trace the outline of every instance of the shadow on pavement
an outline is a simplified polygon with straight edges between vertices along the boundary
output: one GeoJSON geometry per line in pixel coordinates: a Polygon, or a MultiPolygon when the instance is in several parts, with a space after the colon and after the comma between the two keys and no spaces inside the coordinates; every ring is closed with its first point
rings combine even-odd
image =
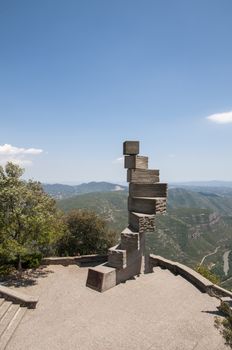
{"type": "Polygon", "coordinates": [[[47,277],[50,273],[54,273],[52,272],[54,271],[46,269],[46,266],[41,266],[40,268],[34,269],[24,270],[20,272],[17,271],[9,276],[5,277],[1,280],[0,281],[1,284],[7,287],[13,287],[11,286],[18,287],[24,287],[36,285],[38,283],[38,279],[47,277]]]}

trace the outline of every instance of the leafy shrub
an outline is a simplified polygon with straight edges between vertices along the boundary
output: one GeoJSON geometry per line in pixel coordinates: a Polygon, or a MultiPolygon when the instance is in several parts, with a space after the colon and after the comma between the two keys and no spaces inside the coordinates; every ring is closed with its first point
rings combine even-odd
{"type": "Polygon", "coordinates": [[[232,348],[232,311],[228,303],[222,301],[221,304],[218,309],[223,313],[224,317],[224,319],[218,318],[220,317],[215,317],[215,326],[220,332],[225,340],[225,344],[231,348],[232,348]]]}
{"type": "Polygon", "coordinates": [[[33,254],[28,254],[23,256],[22,259],[22,267],[25,268],[35,268],[39,267],[40,264],[42,259],[42,254],[40,253],[31,253],[33,254]]]}
{"type": "Polygon", "coordinates": [[[2,264],[4,265],[0,265],[0,278],[3,277],[3,278],[9,275],[15,271],[15,268],[10,264],[2,264]]]}
{"type": "Polygon", "coordinates": [[[109,246],[112,246],[115,240],[116,234],[108,228],[105,221],[101,218],[97,216],[94,212],[83,210],[73,210],[66,215],[64,219],[65,224],[67,228],[67,232],[66,233],[59,242],[57,249],[59,255],[64,256],[70,256],[92,254],[102,254],[106,253],[109,246]]]}
{"type": "Polygon", "coordinates": [[[195,268],[195,272],[196,271],[204,277],[206,278],[214,284],[218,284],[220,283],[220,279],[219,276],[218,276],[213,273],[205,266],[201,265],[197,265],[195,268]]]}

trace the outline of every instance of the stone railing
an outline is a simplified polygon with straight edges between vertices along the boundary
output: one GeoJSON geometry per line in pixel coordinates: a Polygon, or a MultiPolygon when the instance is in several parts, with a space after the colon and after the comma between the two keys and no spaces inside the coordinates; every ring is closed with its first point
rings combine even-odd
{"type": "Polygon", "coordinates": [[[20,304],[20,306],[23,306],[32,309],[36,308],[36,306],[38,302],[38,297],[34,297],[27,295],[23,293],[4,286],[0,285],[0,297],[3,298],[8,301],[12,301],[13,303],[20,304]]]}
{"type": "Polygon", "coordinates": [[[70,265],[87,266],[91,266],[95,264],[103,263],[107,261],[108,255],[100,255],[96,254],[92,255],[85,255],[69,257],[49,257],[42,259],[41,265],[61,265],[66,266],[70,265]]]}
{"type": "Polygon", "coordinates": [[[232,298],[232,293],[229,291],[218,286],[214,284],[210,281],[194,270],[180,263],[176,262],[170,260],[157,255],[150,254],[149,259],[149,263],[151,268],[156,266],[160,266],[161,268],[165,268],[169,270],[173,273],[177,275],[181,275],[183,277],[195,286],[201,291],[215,297],[228,297],[232,298]]]}

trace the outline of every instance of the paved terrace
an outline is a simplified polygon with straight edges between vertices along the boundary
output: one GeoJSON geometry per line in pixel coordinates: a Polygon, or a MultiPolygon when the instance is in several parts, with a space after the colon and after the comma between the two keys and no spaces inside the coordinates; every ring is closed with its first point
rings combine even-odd
{"type": "Polygon", "coordinates": [[[18,288],[25,293],[39,296],[39,302],[36,310],[28,310],[7,347],[7,350],[56,350],[60,349],[71,350],[123,350],[127,349],[150,350],[217,350],[226,349],[223,339],[214,327],[214,317],[217,312],[218,300],[200,292],[192,285],[180,276],[175,276],[167,270],[162,270],[158,267],[154,269],[154,273],[141,276],[135,280],[130,280],[111,289],[102,294],[85,287],[87,268],[80,268],[74,265],[66,267],[57,265],[45,267],[46,277],[39,277],[37,285],[18,288]]]}

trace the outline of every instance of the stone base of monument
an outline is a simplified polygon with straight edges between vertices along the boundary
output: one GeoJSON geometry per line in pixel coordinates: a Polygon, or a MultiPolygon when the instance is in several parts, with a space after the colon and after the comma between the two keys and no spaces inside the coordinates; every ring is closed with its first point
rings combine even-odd
{"type": "Polygon", "coordinates": [[[143,257],[141,254],[133,252],[134,253],[130,253],[127,255],[130,263],[124,269],[120,269],[116,270],[116,283],[118,284],[126,281],[140,275],[143,271],[142,270],[143,263],[142,265],[143,257]]]}
{"type": "Polygon", "coordinates": [[[145,235],[142,233],[135,232],[127,228],[121,233],[121,244],[118,245],[109,249],[108,262],[96,267],[89,268],[86,286],[87,286],[100,292],[103,292],[111,288],[120,283],[124,282],[137,276],[144,272],[144,266],[143,261],[145,242],[145,235]]]}
{"type": "Polygon", "coordinates": [[[108,266],[105,264],[96,267],[90,268],[89,267],[87,280],[86,285],[86,286],[100,292],[103,292],[115,286],[116,286],[116,269],[108,266]]]}
{"type": "Polygon", "coordinates": [[[108,264],[111,268],[112,267],[120,269],[125,268],[127,263],[127,254],[126,250],[121,249],[121,244],[119,244],[113,247],[108,250],[108,264]]]}
{"type": "Polygon", "coordinates": [[[120,269],[112,268],[107,264],[96,266],[98,267],[89,268],[86,286],[91,288],[99,292],[103,292],[111,288],[116,286],[118,284],[126,281],[140,275],[141,274],[142,262],[143,259],[141,255],[130,257],[131,260],[131,264],[124,268],[120,269]]]}

